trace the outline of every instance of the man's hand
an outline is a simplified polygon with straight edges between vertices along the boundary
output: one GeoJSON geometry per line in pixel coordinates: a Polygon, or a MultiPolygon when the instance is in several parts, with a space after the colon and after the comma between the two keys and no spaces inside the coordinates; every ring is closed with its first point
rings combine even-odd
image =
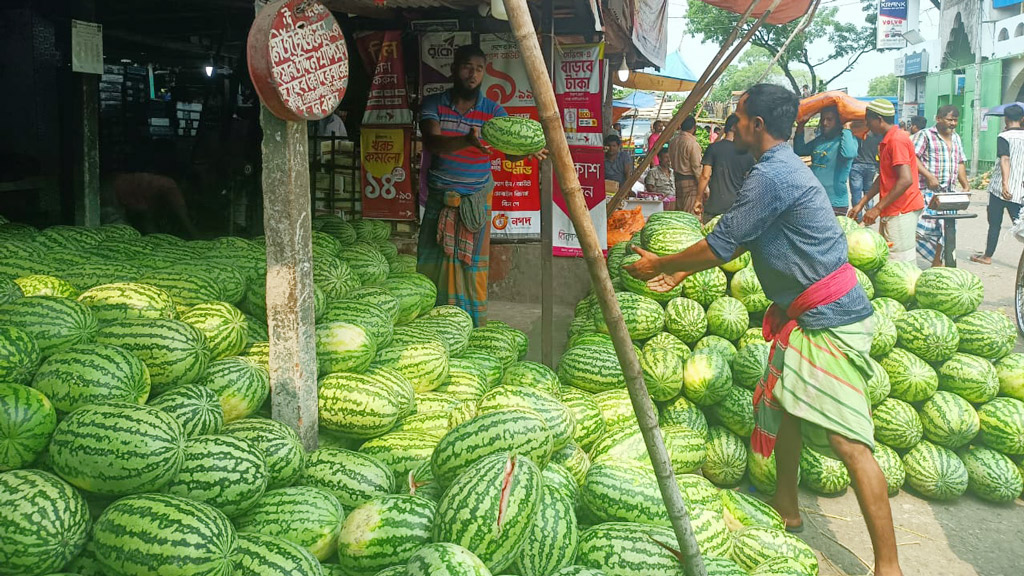
{"type": "Polygon", "coordinates": [[[469,132],[464,137],[467,147],[473,147],[487,154],[491,152],[486,146],[482,144],[479,138],[479,129],[475,127],[471,127],[469,132]]]}
{"type": "Polygon", "coordinates": [[[652,253],[635,246],[631,247],[635,253],[640,255],[641,259],[628,266],[622,268],[633,277],[645,281],[650,280],[662,274],[658,263],[659,257],[652,253]]]}
{"type": "Polygon", "coordinates": [[[880,216],[880,209],[876,206],[865,212],[862,220],[864,225],[869,226],[874,224],[880,216]]]}
{"type": "Polygon", "coordinates": [[[863,202],[859,202],[851,208],[850,208],[847,214],[847,217],[856,220],[858,215],[863,211],[863,202]]]}
{"type": "Polygon", "coordinates": [[[548,157],[549,153],[548,149],[545,148],[527,157],[532,158],[538,161],[543,161],[548,157]]]}
{"type": "Polygon", "coordinates": [[[929,189],[935,190],[939,188],[940,184],[938,178],[933,174],[929,174],[931,175],[926,176],[926,184],[929,189]]]}
{"type": "Polygon", "coordinates": [[[1002,188],[1002,190],[1001,194],[1003,199],[1008,201],[1012,199],[1012,194],[1009,188],[1005,183],[1002,188]]]}
{"type": "Polygon", "coordinates": [[[655,292],[666,293],[670,291],[680,284],[689,274],[685,272],[680,272],[673,274],[660,274],[647,281],[648,288],[655,292]]]}
{"type": "Polygon", "coordinates": [[[694,214],[700,217],[703,213],[703,202],[702,200],[698,200],[695,204],[693,208],[694,214]]]}

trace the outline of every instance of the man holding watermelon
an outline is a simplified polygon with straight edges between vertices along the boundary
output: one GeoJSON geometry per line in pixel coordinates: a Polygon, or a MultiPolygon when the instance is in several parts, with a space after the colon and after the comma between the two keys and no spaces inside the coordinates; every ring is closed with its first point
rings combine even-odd
{"type": "Polygon", "coordinates": [[[734,204],[705,239],[682,252],[662,257],[635,247],[641,259],[624,269],[656,291],[668,292],[689,275],[731,261],[747,251],[767,297],[774,302],[765,315],[763,334],[772,344],[768,368],[754,394],[756,427],[751,438],[751,449],[766,458],[775,452],[778,487],[773,503],[791,532],[803,529],[797,501],[797,481],[802,444],[843,461],[849,472],[873,543],[876,576],[901,576],[886,482],[872,453],[874,441],[866,383],[873,376],[869,353],[874,326],[873,309],[847,258],[847,245],[824,188],[788,145],[797,113],[797,95],[777,85],[758,84],[739,99],[736,147],[752,152],[757,162],[746,178],[734,204]]]}

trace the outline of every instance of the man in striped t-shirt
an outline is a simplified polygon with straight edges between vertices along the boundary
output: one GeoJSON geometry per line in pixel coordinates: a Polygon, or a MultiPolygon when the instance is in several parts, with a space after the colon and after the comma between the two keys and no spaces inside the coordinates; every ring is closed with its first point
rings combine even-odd
{"type": "MultiPolygon", "coordinates": [[[[423,100],[420,123],[424,149],[430,154],[429,168],[421,176],[427,178],[428,196],[419,234],[417,270],[432,279],[437,287],[437,303],[454,305],[468,311],[477,327],[486,324],[491,195],[493,188],[490,151],[479,139],[480,129],[487,120],[508,115],[501,106],[481,93],[486,64],[485,54],[477,47],[467,45],[456,49],[452,69],[453,87],[445,92],[428,96],[423,100]]],[[[534,156],[544,158],[546,150],[534,156]]]]}
{"type": "Polygon", "coordinates": [[[984,264],[991,264],[991,260],[997,245],[1002,224],[1004,211],[1009,214],[1012,221],[1016,221],[1019,217],[1024,195],[1024,129],[1021,124],[1024,119],[1024,108],[1018,105],[1011,105],[1004,110],[1005,130],[999,134],[997,142],[997,152],[998,160],[994,167],[988,189],[990,193],[987,213],[989,226],[985,254],[977,254],[971,257],[972,261],[984,264]]]}

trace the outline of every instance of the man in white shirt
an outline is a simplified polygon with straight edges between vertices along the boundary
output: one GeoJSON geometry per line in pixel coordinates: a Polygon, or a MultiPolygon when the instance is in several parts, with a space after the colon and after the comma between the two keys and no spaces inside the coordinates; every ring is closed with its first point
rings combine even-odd
{"type": "Polygon", "coordinates": [[[347,130],[341,115],[340,109],[336,109],[332,114],[318,122],[317,130],[319,136],[332,136],[342,138],[348,138],[347,130]]]}
{"type": "Polygon", "coordinates": [[[1002,225],[1004,211],[1009,214],[1012,221],[1016,221],[1019,217],[1022,204],[1024,200],[1024,129],[1021,124],[1024,119],[1024,109],[1016,104],[1006,108],[1004,112],[1005,130],[999,134],[997,142],[997,161],[993,169],[988,190],[990,194],[987,213],[989,227],[985,252],[970,257],[972,261],[983,264],[991,264],[991,260],[997,245],[1002,225]]]}

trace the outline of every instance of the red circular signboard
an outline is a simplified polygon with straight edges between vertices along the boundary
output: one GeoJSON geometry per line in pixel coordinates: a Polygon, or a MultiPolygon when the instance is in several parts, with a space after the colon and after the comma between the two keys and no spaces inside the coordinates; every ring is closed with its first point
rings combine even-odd
{"type": "Polygon", "coordinates": [[[331,114],[344,96],[349,78],[349,61],[346,43],[339,25],[329,10],[317,0],[278,0],[267,5],[257,14],[248,37],[247,48],[249,72],[255,88],[261,100],[276,117],[291,121],[319,120],[331,114]]]}

